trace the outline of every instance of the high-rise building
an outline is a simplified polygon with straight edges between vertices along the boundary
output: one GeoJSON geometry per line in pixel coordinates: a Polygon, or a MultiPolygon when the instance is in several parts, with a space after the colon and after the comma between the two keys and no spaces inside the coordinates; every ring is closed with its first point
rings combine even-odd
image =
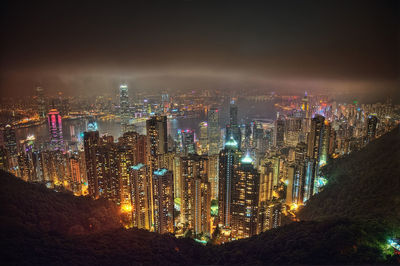
{"type": "Polygon", "coordinates": [[[72,191],[77,193],[81,192],[81,185],[83,182],[83,174],[81,170],[80,164],[79,157],[75,156],[71,156],[69,160],[70,174],[71,187],[72,191]]]}
{"type": "Polygon", "coordinates": [[[40,118],[44,118],[46,116],[47,110],[46,102],[45,100],[43,88],[41,86],[37,86],[36,89],[35,95],[36,99],[37,111],[40,118]]]}
{"type": "Polygon", "coordinates": [[[220,140],[221,136],[219,124],[219,110],[216,108],[211,108],[208,113],[208,143],[209,149],[208,154],[211,155],[215,155],[219,153],[220,145],[220,140]]]}
{"type": "Polygon", "coordinates": [[[226,141],[230,140],[231,135],[238,143],[238,147],[240,148],[241,147],[242,137],[241,131],[238,122],[238,108],[235,101],[233,99],[230,104],[230,114],[229,119],[230,117],[229,124],[226,128],[226,141]]]}
{"type": "MultiPolygon", "coordinates": [[[[180,162],[181,204],[181,219],[182,223],[188,223],[188,228],[195,230],[196,233],[200,233],[200,230],[207,228],[209,229],[209,225],[203,224],[206,220],[204,217],[209,217],[211,211],[211,207],[207,209],[204,204],[208,203],[208,197],[211,197],[211,191],[205,191],[206,189],[211,190],[208,181],[208,157],[194,154],[187,156],[180,157],[180,162]],[[200,203],[195,201],[201,201],[200,203]]],[[[203,232],[208,234],[209,232],[203,232]]]]}
{"type": "Polygon", "coordinates": [[[275,122],[274,127],[273,145],[276,147],[283,147],[284,143],[285,127],[285,120],[280,117],[279,116],[275,122]]]}
{"type": "Polygon", "coordinates": [[[218,199],[218,195],[219,191],[218,189],[219,181],[218,175],[219,177],[219,155],[212,155],[208,156],[209,160],[208,175],[208,182],[210,183],[211,189],[211,199],[218,199]]]}
{"type": "Polygon", "coordinates": [[[193,203],[192,208],[193,226],[194,233],[197,234],[204,233],[210,235],[211,221],[211,189],[210,184],[207,179],[207,176],[200,176],[193,178],[191,185],[194,193],[192,196],[193,199],[192,202],[193,203]]]}
{"type": "Polygon", "coordinates": [[[331,126],[328,120],[325,120],[321,138],[321,142],[319,154],[320,154],[319,159],[319,167],[321,167],[325,165],[328,161],[328,159],[331,154],[329,153],[330,149],[331,131],[331,126]]]}
{"type": "Polygon", "coordinates": [[[148,162],[152,170],[158,169],[157,164],[158,156],[164,154],[168,152],[167,129],[167,116],[154,116],[146,121],[147,139],[147,148],[148,162]]]}
{"type": "Polygon", "coordinates": [[[206,122],[201,122],[199,126],[200,130],[199,147],[198,152],[200,155],[203,154],[208,154],[208,123],[206,122]]]}
{"type": "Polygon", "coordinates": [[[327,136],[331,133],[327,134],[325,132],[325,120],[324,116],[316,115],[311,122],[311,128],[310,132],[308,136],[308,152],[307,150],[309,161],[315,165],[310,166],[311,170],[312,170],[310,183],[310,190],[308,193],[311,195],[315,194],[317,191],[314,189],[319,171],[321,155],[322,150],[327,151],[327,146],[323,149],[321,148],[322,144],[327,145],[330,143],[326,141],[327,136]],[[323,140],[325,135],[325,142],[323,140]]]}
{"type": "Polygon", "coordinates": [[[131,200],[130,204],[126,203],[125,205],[122,205],[122,209],[128,211],[132,211],[132,215],[133,225],[136,227],[149,230],[153,228],[152,217],[152,204],[151,197],[152,193],[151,180],[151,175],[149,169],[149,167],[140,163],[130,167],[129,173],[130,177],[130,184],[131,200]]]}
{"type": "Polygon", "coordinates": [[[173,182],[173,173],[164,168],[160,168],[153,172],[153,178],[152,182],[153,188],[153,203],[154,231],[162,234],[165,233],[174,233],[174,193],[173,182]]]}
{"type": "Polygon", "coordinates": [[[50,135],[50,143],[53,150],[59,150],[63,151],[64,149],[63,135],[62,128],[62,119],[60,113],[56,110],[58,109],[51,109],[48,114],[48,124],[50,135]]]}
{"type": "Polygon", "coordinates": [[[262,204],[260,207],[258,218],[258,222],[259,228],[258,233],[264,232],[271,229],[279,227],[281,224],[281,219],[282,207],[280,203],[274,203],[272,202],[268,204],[262,204]]]}
{"type": "Polygon", "coordinates": [[[128,127],[130,118],[130,105],[129,101],[128,88],[127,84],[121,84],[119,88],[120,102],[120,107],[119,112],[120,110],[121,125],[121,129],[123,133],[127,132],[128,127]]]}
{"type": "Polygon", "coordinates": [[[182,130],[181,133],[183,150],[183,154],[186,155],[190,154],[194,154],[196,153],[195,142],[194,131],[192,130],[186,129],[188,130],[182,130]]]}
{"type": "Polygon", "coordinates": [[[92,131],[90,132],[84,132],[84,148],[85,156],[86,170],[86,174],[88,181],[88,191],[90,196],[97,198],[100,196],[99,193],[97,176],[96,159],[96,152],[97,147],[100,143],[99,131],[92,131]]]}
{"type": "Polygon", "coordinates": [[[10,125],[6,125],[4,130],[3,133],[3,137],[5,145],[6,151],[7,149],[8,156],[13,157],[11,156],[15,156],[19,153],[18,152],[16,137],[15,131],[10,125]]]}
{"type": "MultiPolygon", "coordinates": [[[[131,198],[131,191],[132,185],[131,187],[130,171],[131,167],[135,165],[135,153],[132,145],[128,145],[122,142],[123,143],[118,143],[117,148],[118,159],[117,162],[118,166],[119,186],[120,204],[122,206],[131,204],[132,199],[131,198]]],[[[151,182],[150,184],[150,190],[151,188],[151,182]]]]}
{"type": "Polygon", "coordinates": [[[98,191],[97,190],[98,197],[103,197],[108,199],[118,204],[120,203],[121,197],[120,191],[119,168],[118,160],[119,158],[119,152],[112,136],[105,136],[100,138],[99,145],[95,147],[96,153],[96,172],[98,191]]]}
{"type": "Polygon", "coordinates": [[[305,92],[305,94],[303,98],[302,97],[302,102],[301,109],[303,113],[303,118],[304,118],[308,119],[310,115],[309,104],[307,92],[305,92]]]}
{"type": "Polygon", "coordinates": [[[288,117],[285,121],[285,136],[284,138],[286,146],[295,147],[299,141],[300,135],[302,132],[302,119],[298,117],[288,117]]]}
{"type": "Polygon", "coordinates": [[[377,119],[376,115],[369,115],[367,121],[367,141],[369,142],[375,138],[376,136],[376,131],[378,119],[377,119]]]}
{"type": "Polygon", "coordinates": [[[321,139],[324,126],[324,123],[325,119],[322,115],[317,115],[312,119],[311,124],[311,130],[308,136],[308,157],[313,158],[318,161],[319,161],[319,155],[321,139]]]}
{"type": "Polygon", "coordinates": [[[247,238],[257,234],[258,209],[259,191],[259,181],[260,177],[256,168],[254,168],[252,159],[248,154],[242,158],[238,167],[234,170],[232,192],[232,219],[231,223],[232,237],[236,239],[247,238]]]}
{"type": "Polygon", "coordinates": [[[219,159],[219,166],[218,201],[219,206],[218,208],[219,224],[225,227],[230,227],[231,223],[231,219],[232,193],[232,189],[234,184],[233,177],[234,170],[237,166],[240,154],[239,151],[238,142],[231,136],[229,140],[225,144],[225,148],[220,152],[219,159]]]}

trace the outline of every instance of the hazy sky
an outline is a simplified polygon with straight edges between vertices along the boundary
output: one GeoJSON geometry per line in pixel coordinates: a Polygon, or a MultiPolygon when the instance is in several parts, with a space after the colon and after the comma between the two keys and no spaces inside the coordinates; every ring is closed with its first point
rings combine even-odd
{"type": "Polygon", "coordinates": [[[307,89],[318,88],[359,93],[368,91],[394,95],[399,88],[399,20],[399,1],[260,1],[161,1],[145,4],[109,0],[111,1],[29,1],[11,1],[1,6],[1,50],[0,81],[1,95],[17,95],[32,94],[36,83],[41,82],[43,87],[50,93],[60,90],[70,94],[81,92],[88,94],[109,91],[121,81],[127,81],[133,89],[166,88],[259,88],[303,91],[307,89]]]}

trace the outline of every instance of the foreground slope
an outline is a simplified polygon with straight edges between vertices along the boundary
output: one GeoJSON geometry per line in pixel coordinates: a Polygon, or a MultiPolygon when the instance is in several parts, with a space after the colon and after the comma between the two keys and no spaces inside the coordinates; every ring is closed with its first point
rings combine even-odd
{"type": "Polygon", "coordinates": [[[363,149],[341,158],[334,160],[326,166],[324,170],[325,176],[329,179],[328,184],[322,192],[314,196],[300,212],[300,218],[303,220],[318,220],[336,217],[345,217],[354,219],[373,220],[385,221],[389,223],[400,224],[400,131],[398,126],[397,128],[378,139],[372,142],[363,149]]]}

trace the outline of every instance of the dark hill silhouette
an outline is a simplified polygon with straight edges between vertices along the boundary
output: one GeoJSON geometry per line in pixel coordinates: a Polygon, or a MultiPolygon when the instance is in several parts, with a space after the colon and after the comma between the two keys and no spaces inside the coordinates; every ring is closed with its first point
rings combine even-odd
{"type": "Polygon", "coordinates": [[[400,131],[398,126],[396,129],[373,141],[363,149],[352,153],[339,159],[334,160],[323,169],[325,174],[329,181],[328,184],[322,192],[314,196],[300,212],[299,217],[303,220],[318,220],[336,217],[341,217],[385,221],[391,223],[400,224],[400,131]]]}
{"type": "Polygon", "coordinates": [[[135,229],[127,230],[120,227],[117,209],[105,201],[100,200],[94,201],[88,198],[78,198],[63,192],[54,192],[40,185],[26,183],[4,172],[0,172],[0,235],[1,239],[0,260],[1,265],[153,265],[186,265],[243,264],[247,265],[266,264],[343,264],[392,263],[399,262],[395,256],[388,256],[387,238],[400,234],[399,211],[399,165],[399,130],[398,128],[372,143],[361,151],[331,162],[325,170],[330,183],[323,192],[311,199],[299,216],[306,221],[292,223],[245,240],[236,241],[219,246],[202,246],[190,239],[178,239],[169,235],[163,235],[135,229]]]}

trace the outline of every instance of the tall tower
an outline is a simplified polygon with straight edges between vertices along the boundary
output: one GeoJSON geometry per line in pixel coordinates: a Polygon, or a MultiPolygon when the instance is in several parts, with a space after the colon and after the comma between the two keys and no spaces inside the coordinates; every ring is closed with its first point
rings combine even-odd
{"type": "Polygon", "coordinates": [[[377,115],[370,115],[368,116],[367,125],[367,141],[369,142],[375,138],[376,134],[376,129],[378,120],[376,116],[377,115]]]}
{"type": "Polygon", "coordinates": [[[322,150],[321,147],[322,146],[325,126],[325,120],[324,116],[316,115],[311,122],[311,130],[308,136],[308,151],[307,151],[309,160],[312,164],[311,169],[312,173],[310,173],[311,177],[309,181],[310,190],[308,192],[311,196],[317,192],[314,188],[316,183],[316,179],[319,172],[320,159],[322,150]]]}
{"type": "Polygon", "coordinates": [[[88,187],[89,195],[95,198],[99,197],[97,176],[96,161],[96,150],[100,140],[98,131],[93,131],[89,132],[84,132],[84,149],[86,168],[86,173],[88,181],[88,187]]]}
{"type": "Polygon", "coordinates": [[[260,177],[256,168],[254,168],[252,159],[248,154],[242,158],[238,167],[234,171],[233,178],[232,201],[232,221],[231,225],[232,231],[232,236],[237,239],[246,238],[253,236],[257,233],[258,200],[259,196],[259,181],[260,177]]]}
{"type": "Polygon", "coordinates": [[[239,157],[238,142],[231,136],[229,140],[225,144],[225,148],[220,152],[219,159],[219,180],[218,187],[219,191],[218,200],[219,224],[221,224],[225,227],[229,227],[231,224],[231,212],[232,196],[233,178],[233,174],[234,170],[237,165],[239,157]]]}
{"type": "Polygon", "coordinates": [[[208,160],[207,156],[202,156],[194,154],[194,155],[185,156],[180,158],[180,167],[181,199],[181,219],[183,223],[188,223],[189,228],[194,229],[196,233],[200,233],[203,230],[208,229],[205,233],[209,233],[209,220],[207,220],[203,217],[209,217],[211,210],[211,206],[207,207],[203,204],[208,204],[208,200],[211,196],[210,191],[210,187],[208,181],[208,160]],[[203,223],[207,222],[207,224],[203,223]]]}
{"type": "Polygon", "coordinates": [[[220,142],[220,138],[219,117],[219,110],[216,108],[211,108],[208,113],[208,136],[209,150],[208,154],[211,155],[215,155],[219,153],[220,142]]]}
{"type": "Polygon", "coordinates": [[[153,204],[154,228],[155,232],[162,233],[174,233],[174,202],[173,173],[164,168],[155,170],[153,173],[153,178],[152,182],[153,186],[153,204]]]}
{"type": "Polygon", "coordinates": [[[238,122],[238,108],[235,101],[233,99],[230,104],[230,122],[228,126],[226,128],[226,140],[229,140],[231,136],[238,142],[238,146],[240,149],[241,145],[241,133],[238,122]]]}
{"type": "Polygon", "coordinates": [[[151,192],[151,180],[150,182],[151,175],[148,166],[140,163],[130,167],[129,173],[130,177],[131,204],[131,208],[127,208],[128,210],[131,209],[133,214],[133,225],[136,227],[149,230],[152,228],[152,213],[151,192]]]}
{"type": "Polygon", "coordinates": [[[16,137],[15,131],[10,125],[6,125],[4,130],[3,132],[3,136],[6,150],[7,150],[9,156],[16,156],[18,153],[16,137]]]}
{"type": "Polygon", "coordinates": [[[48,114],[48,124],[50,135],[50,143],[53,150],[59,150],[63,151],[64,149],[63,137],[62,128],[62,119],[60,113],[56,110],[58,109],[51,109],[48,114]]]}
{"type": "Polygon", "coordinates": [[[186,156],[189,154],[195,154],[196,152],[195,144],[194,131],[192,130],[186,129],[188,130],[182,130],[181,134],[182,138],[182,142],[183,150],[184,155],[186,156]]]}
{"type": "Polygon", "coordinates": [[[158,168],[157,164],[158,156],[164,154],[168,152],[167,127],[167,116],[154,116],[146,121],[147,139],[147,148],[148,152],[147,153],[149,157],[148,162],[150,166],[152,172],[158,168]]]}
{"type": "Polygon", "coordinates": [[[284,144],[285,126],[285,120],[279,117],[278,117],[276,121],[275,120],[274,131],[273,145],[276,147],[282,147],[284,144]]]}
{"type": "Polygon", "coordinates": [[[43,88],[41,86],[37,86],[36,89],[35,94],[36,97],[37,111],[40,118],[45,118],[47,112],[46,101],[45,101],[43,88]]]}
{"type": "Polygon", "coordinates": [[[199,125],[200,129],[199,148],[198,153],[201,154],[208,154],[208,123],[206,122],[201,122],[199,125]]]}
{"type": "Polygon", "coordinates": [[[122,133],[125,133],[127,130],[129,124],[130,116],[130,106],[128,92],[128,88],[127,84],[121,84],[119,88],[120,102],[120,109],[121,127],[122,133]]]}

